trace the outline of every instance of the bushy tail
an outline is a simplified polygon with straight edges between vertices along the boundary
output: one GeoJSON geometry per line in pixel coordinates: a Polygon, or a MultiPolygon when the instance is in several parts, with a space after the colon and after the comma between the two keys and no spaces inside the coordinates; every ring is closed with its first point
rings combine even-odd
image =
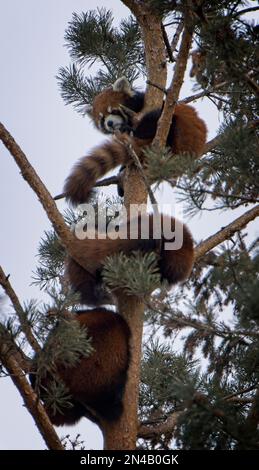
{"type": "Polygon", "coordinates": [[[134,232],[134,238],[130,237],[131,233],[130,226],[132,219],[128,220],[127,225],[127,238],[122,238],[112,239],[108,238],[102,239],[91,239],[77,240],[77,253],[88,268],[91,267],[91,273],[87,271],[71,258],[68,258],[66,269],[66,274],[70,284],[74,291],[80,293],[82,303],[90,305],[99,305],[112,302],[103,283],[102,274],[102,268],[105,261],[108,256],[121,252],[128,255],[134,251],[140,251],[143,253],[156,252],[159,256],[159,267],[161,276],[161,280],[166,280],[170,286],[187,279],[191,272],[194,260],[194,249],[192,236],[186,225],[177,220],[173,217],[161,214],[161,221],[162,231],[161,238],[156,238],[153,231],[154,227],[153,219],[153,215],[141,215],[141,224],[132,223],[138,232],[134,232]],[[144,234],[148,235],[142,237],[141,228],[144,234]]]}
{"type": "Polygon", "coordinates": [[[120,143],[112,141],[107,141],[104,145],[100,146],[93,150],[91,154],[82,158],[74,167],[71,173],[66,180],[64,188],[64,192],[67,200],[75,206],[78,204],[84,203],[88,201],[91,195],[92,190],[96,183],[96,181],[118,165],[127,163],[128,157],[127,149],[120,143]]]}

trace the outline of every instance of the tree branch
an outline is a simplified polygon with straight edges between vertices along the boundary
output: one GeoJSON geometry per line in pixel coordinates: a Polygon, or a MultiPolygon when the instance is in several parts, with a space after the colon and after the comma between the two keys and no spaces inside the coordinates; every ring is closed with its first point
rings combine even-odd
{"type": "MultiPolygon", "coordinates": [[[[105,178],[101,180],[96,182],[95,187],[100,187],[107,186],[115,184],[116,185],[120,183],[121,183],[122,180],[121,173],[118,173],[117,175],[105,178]]],[[[65,193],[61,193],[53,198],[54,200],[58,200],[62,199],[66,197],[66,195],[65,193]]]]}
{"type": "Polygon", "coordinates": [[[91,266],[89,267],[86,259],[78,254],[78,241],[65,223],[63,218],[49,192],[37,174],[24,153],[11,135],[4,126],[0,122],[0,139],[9,151],[21,171],[22,176],[37,195],[41,204],[43,207],[53,227],[60,239],[60,242],[74,260],[91,274],[91,266]]]}
{"type": "Polygon", "coordinates": [[[6,352],[6,354],[11,355],[15,358],[16,361],[19,366],[24,372],[25,373],[29,373],[31,370],[32,360],[24,354],[24,353],[15,342],[12,336],[6,327],[1,323],[0,324],[0,358],[1,356],[1,350],[6,352]]]}
{"type": "Polygon", "coordinates": [[[233,13],[233,18],[237,17],[250,12],[257,11],[259,10],[259,9],[258,5],[257,7],[249,7],[240,11],[239,11],[234,14],[233,13]]]}
{"type": "Polygon", "coordinates": [[[196,261],[209,251],[231,237],[234,233],[244,228],[248,223],[254,219],[259,216],[259,204],[252,209],[248,211],[226,226],[199,244],[195,249],[195,259],[196,261]]]}
{"type": "Polygon", "coordinates": [[[173,63],[175,60],[173,56],[171,46],[168,37],[165,27],[162,22],[161,27],[162,29],[162,33],[166,49],[169,61],[173,63]]]}
{"type": "MultiPolygon", "coordinates": [[[[239,200],[244,202],[247,203],[255,203],[259,202],[259,199],[255,198],[247,197],[239,195],[223,193],[216,191],[210,190],[203,188],[195,189],[197,188],[190,188],[186,189],[191,193],[206,194],[211,195],[215,197],[219,197],[229,199],[239,200]]],[[[166,181],[170,184],[171,184],[173,188],[176,188],[181,190],[186,191],[185,187],[178,184],[175,184],[175,180],[171,180],[173,181],[167,179],[166,181]]]]}
{"type": "Polygon", "coordinates": [[[0,350],[0,357],[3,364],[23,399],[26,407],[32,416],[48,448],[52,450],[64,450],[59,438],[52,425],[45,411],[43,406],[39,401],[37,396],[29,384],[25,376],[23,371],[17,362],[14,356],[9,354],[8,348],[4,345],[1,345],[0,350]]]}
{"type": "MultiPolygon", "coordinates": [[[[183,411],[176,411],[167,418],[165,422],[159,424],[154,426],[146,425],[140,425],[138,433],[138,438],[148,439],[152,439],[162,434],[173,433],[178,423],[179,418],[183,415],[183,411]]],[[[251,390],[256,387],[250,387],[246,390],[241,390],[241,391],[223,398],[224,401],[230,401],[242,404],[246,404],[251,403],[252,398],[241,398],[236,396],[251,390]]],[[[200,403],[206,399],[207,400],[208,398],[204,396],[198,398],[198,394],[195,398],[195,401],[200,403]]],[[[215,409],[213,414],[216,416],[222,417],[222,413],[215,409]]]]}
{"type": "Polygon", "coordinates": [[[240,437],[238,432],[233,427],[230,423],[228,418],[229,418],[223,410],[211,404],[208,397],[202,393],[198,392],[194,395],[192,404],[195,404],[199,406],[207,411],[211,413],[211,415],[220,420],[226,432],[234,439],[238,442],[240,441],[240,437]]]}
{"type": "Polygon", "coordinates": [[[153,109],[157,108],[161,109],[162,107],[164,94],[159,90],[164,90],[166,87],[167,74],[166,59],[166,51],[162,29],[161,18],[159,14],[154,11],[148,3],[131,0],[121,0],[132,12],[135,16],[140,26],[145,49],[145,59],[148,79],[148,83],[154,83],[158,85],[156,89],[148,84],[145,95],[145,106],[142,113],[145,113],[153,109]]]}
{"type": "Polygon", "coordinates": [[[159,436],[162,434],[173,433],[177,425],[179,418],[183,413],[182,411],[177,411],[173,413],[166,419],[166,421],[156,426],[140,425],[138,433],[138,438],[149,439],[159,436]]]}
{"type": "MultiPolygon", "coordinates": [[[[219,143],[222,138],[225,134],[225,132],[221,132],[223,133],[219,134],[212,139],[206,143],[205,149],[203,153],[203,155],[207,153],[216,147],[219,143]]],[[[252,120],[247,123],[246,126],[250,128],[254,128],[258,127],[259,121],[259,119],[255,119],[257,120],[252,120]]]]}
{"type": "Polygon", "coordinates": [[[176,29],[176,31],[174,35],[172,40],[171,45],[172,55],[175,52],[179,39],[184,27],[184,21],[185,20],[181,19],[176,29]]]}
{"type": "MultiPolygon", "coordinates": [[[[187,327],[192,328],[199,331],[204,334],[208,335],[218,336],[218,337],[226,339],[234,333],[237,337],[238,335],[236,332],[219,330],[219,328],[210,326],[195,319],[180,317],[175,315],[173,319],[166,320],[162,323],[167,327],[173,329],[181,327],[185,328],[187,327]]],[[[244,342],[243,337],[241,337],[241,342],[244,342]]],[[[237,339],[240,340],[240,338],[237,339]]],[[[241,332],[240,335],[241,336],[241,332]]]]}
{"type": "Polygon", "coordinates": [[[21,304],[13,288],[9,281],[9,277],[4,272],[0,265],[0,284],[3,288],[11,301],[15,311],[19,319],[21,327],[29,343],[35,352],[40,352],[41,348],[33,334],[25,312],[23,309],[21,304]]]}
{"type": "Polygon", "coordinates": [[[250,74],[246,74],[245,76],[244,74],[244,77],[246,81],[250,86],[250,88],[254,91],[257,96],[259,95],[259,85],[248,75],[250,74]]]}
{"type": "Polygon", "coordinates": [[[126,147],[128,152],[136,167],[144,183],[145,187],[146,190],[149,196],[151,203],[154,208],[155,211],[157,207],[157,202],[149,184],[149,183],[143,168],[138,156],[133,147],[130,140],[126,143],[126,142],[119,139],[119,135],[117,138],[115,135],[115,140],[122,145],[126,147]]]}
{"type": "MultiPolygon", "coordinates": [[[[158,123],[156,135],[153,141],[153,145],[164,147],[166,143],[167,138],[171,124],[173,115],[183,81],[188,59],[188,56],[192,41],[192,32],[186,25],[183,33],[179,53],[176,62],[174,74],[173,79],[169,88],[167,92],[166,99],[162,113],[158,123]]],[[[152,82],[157,83],[156,80],[152,82]]]]}
{"type": "Polygon", "coordinates": [[[48,217],[61,240],[63,246],[67,247],[73,240],[73,236],[69,229],[66,225],[62,216],[59,212],[49,192],[31,165],[26,156],[2,123],[0,123],[0,138],[13,157],[20,170],[23,177],[37,195],[48,217]]]}
{"type": "Polygon", "coordinates": [[[237,397],[242,394],[247,393],[256,389],[258,385],[258,384],[255,385],[247,387],[229,395],[225,396],[223,399],[227,401],[232,399],[233,398],[237,397]]]}
{"type": "Polygon", "coordinates": [[[248,415],[246,419],[245,425],[249,431],[249,433],[255,434],[258,428],[259,418],[259,386],[257,383],[257,388],[253,402],[253,403],[249,411],[248,415]]]}
{"type": "MultiPolygon", "coordinates": [[[[102,429],[104,434],[105,448],[114,450],[118,449],[131,450],[136,448],[138,421],[137,417],[138,409],[141,353],[143,326],[144,304],[139,299],[132,297],[125,298],[125,292],[118,295],[118,308],[121,315],[126,319],[132,334],[130,343],[131,359],[128,374],[128,378],[123,398],[124,408],[123,414],[119,420],[113,424],[102,423],[102,429]]],[[[156,83],[160,88],[165,89],[167,73],[166,64],[166,55],[161,26],[161,18],[144,2],[139,2],[132,0],[123,0],[124,4],[129,7],[135,16],[140,26],[145,47],[145,53],[147,73],[149,82],[156,83]]],[[[141,176],[138,169],[131,165],[125,169],[124,186],[124,191],[125,197],[124,201],[128,214],[131,204],[146,204],[147,198],[147,189],[141,176]]],[[[159,89],[148,85],[145,96],[145,107],[143,112],[156,108],[162,108],[164,93],[159,89]]]]}
{"type": "Polygon", "coordinates": [[[207,96],[207,98],[210,94],[215,93],[215,90],[219,90],[219,89],[229,83],[225,81],[226,82],[222,82],[214,86],[213,88],[211,87],[200,92],[189,96],[180,101],[180,103],[184,103],[187,104],[200,98],[203,97],[207,96]]]}

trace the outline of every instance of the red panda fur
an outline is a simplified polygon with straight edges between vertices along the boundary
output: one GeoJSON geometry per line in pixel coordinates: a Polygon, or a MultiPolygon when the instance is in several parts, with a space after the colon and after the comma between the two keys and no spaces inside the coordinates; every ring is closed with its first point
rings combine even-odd
{"type": "MultiPolygon", "coordinates": [[[[127,239],[119,238],[115,239],[91,239],[77,240],[77,251],[84,265],[89,267],[89,271],[87,271],[71,258],[68,258],[66,270],[66,274],[69,282],[73,290],[81,295],[81,302],[90,305],[98,305],[109,302],[110,298],[106,291],[102,281],[102,277],[101,273],[103,265],[107,256],[121,252],[128,254],[138,250],[144,253],[156,251],[159,256],[159,261],[158,265],[161,273],[161,280],[166,280],[170,286],[176,283],[184,281],[189,275],[193,266],[194,256],[193,239],[187,227],[182,223],[183,233],[183,238],[182,247],[176,250],[169,250],[165,249],[165,242],[173,241],[173,239],[165,239],[164,235],[159,239],[155,239],[153,235],[153,215],[146,214],[141,216],[144,223],[148,227],[149,239],[141,239],[140,226],[136,239],[129,238],[129,225],[131,220],[127,222],[127,239]]],[[[169,223],[173,233],[175,227],[175,219],[165,215],[160,215],[163,227],[163,223],[169,223]]]]}
{"type": "MultiPolygon", "coordinates": [[[[73,367],[68,367],[56,364],[57,370],[57,378],[63,381],[71,395],[72,408],[66,407],[54,414],[52,409],[45,406],[46,411],[52,423],[57,426],[74,424],[84,416],[97,423],[101,420],[113,421],[117,420],[123,411],[122,400],[130,357],[129,346],[130,330],[125,320],[118,314],[103,308],[97,308],[90,310],[83,310],[71,316],[76,318],[82,327],[87,328],[87,336],[91,338],[94,351],[90,356],[84,357],[73,367]]],[[[51,380],[49,377],[42,379],[40,386],[46,388],[51,380]]],[[[30,375],[31,384],[35,387],[35,373],[30,375]]]]}
{"type": "Polygon", "coordinates": [[[88,201],[92,193],[93,188],[95,185],[97,180],[111,170],[119,165],[128,163],[129,157],[126,147],[121,144],[114,141],[108,141],[101,146],[97,147],[88,155],[82,158],[77,162],[66,180],[64,188],[64,194],[66,195],[66,199],[74,205],[80,204],[88,201]]]}
{"type": "MultiPolygon", "coordinates": [[[[189,152],[199,156],[202,152],[206,143],[207,129],[205,123],[198,115],[196,110],[192,106],[182,103],[176,104],[174,114],[172,120],[172,124],[168,138],[167,145],[170,146],[173,154],[177,154],[185,152],[189,152]]],[[[93,120],[96,126],[100,129],[100,114],[104,117],[109,114],[108,108],[120,111],[118,106],[123,105],[130,107],[127,100],[132,99],[124,92],[115,92],[112,88],[108,88],[95,97],[93,102],[92,115],[93,120]]],[[[133,130],[134,136],[139,147],[150,145],[155,135],[157,122],[161,114],[161,110],[153,110],[144,115],[133,130]]],[[[143,104],[144,107],[144,99],[143,104]]]]}
{"type": "MultiPolygon", "coordinates": [[[[115,129],[107,130],[107,119],[112,119],[119,116],[122,121],[117,129],[122,133],[120,139],[130,142],[137,154],[143,158],[141,151],[143,147],[150,145],[156,133],[157,123],[162,111],[159,109],[146,113],[135,126],[127,112],[121,111],[120,104],[136,112],[141,112],[144,105],[145,94],[132,90],[126,79],[123,77],[115,82],[114,87],[106,89],[94,98],[91,116],[96,126],[106,133],[112,133],[115,129]]],[[[78,161],[72,170],[65,183],[64,190],[67,199],[74,205],[87,202],[98,179],[117,166],[129,163],[131,159],[126,147],[115,140],[110,140],[96,148],[78,161]]],[[[198,157],[202,154],[206,141],[207,130],[204,121],[199,118],[195,109],[187,104],[177,104],[173,117],[167,140],[167,146],[171,148],[173,154],[188,152],[198,157]]]]}

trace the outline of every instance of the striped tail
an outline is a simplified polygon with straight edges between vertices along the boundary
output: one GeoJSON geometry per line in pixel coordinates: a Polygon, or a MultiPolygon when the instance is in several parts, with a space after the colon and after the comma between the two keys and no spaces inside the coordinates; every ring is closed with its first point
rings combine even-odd
{"type": "Polygon", "coordinates": [[[98,147],[89,155],[82,158],[74,167],[71,173],[66,180],[64,188],[64,192],[67,200],[75,206],[79,204],[87,202],[91,196],[92,190],[96,183],[96,181],[118,165],[127,163],[128,159],[129,159],[126,147],[117,142],[112,141],[108,141],[103,145],[98,147]]]}

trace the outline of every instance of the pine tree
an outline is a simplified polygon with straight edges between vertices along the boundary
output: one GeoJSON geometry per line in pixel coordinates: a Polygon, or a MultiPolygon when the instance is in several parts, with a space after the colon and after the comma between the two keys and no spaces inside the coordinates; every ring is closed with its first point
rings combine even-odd
{"type": "MultiPolygon", "coordinates": [[[[117,306],[132,330],[132,357],[124,399],[125,411],[120,421],[112,425],[103,425],[106,449],[193,449],[246,450],[259,448],[259,312],[258,273],[259,262],[258,241],[243,229],[259,215],[259,178],[258,126],[259,88],[258,80],[259,28],[248,14],[259,9],[251,2],[243,1],[171,0],[122,1],[133,13],[115,29],[112,12],[103,8],[73,15],[64,35],[72,64],[59,70],[58,80],[63,100],[81,114],[94,96],[124,74],[133,86],[139,77],[147,81],[146,110],[162,106],[163,97],[160,89],[165,91],[165,103],[153,145],[146,149],[146,168],[127,168],[124,183],[126,207],[133,203],[145,203],[152,183],[169,182],[190,215],[214,211],[244,208],[243,215],[196,246],[194,269],[188,281],[167,296],[165,286],[160,285],[155,255],[142,257],[138,254],[130,258],[120,255],[108,259],[104,271],[105,279],[110,289],[121,288],[117,306]],[[221,113],[223,122],[216,138],[207,143],[204,155],[194,161],[191,155],[173,157],[165,144],[175,104],[178,100],[191,49],[193,53],[192,73],[196,80],[195,94],[182,100],[187,103],[207,97],[221,113]],[[174,349],[174,337],[183,330],[181,353],[174,349]],[[148,326],[148,342],[142,339],[143,323],[148,326]],[[166,91],[167,73],[173,77],[166,91]],[[143,353],[140,365],[142,340],[143,353]]],[[[27,354],[28,344],[37,354],[40,373],[44,375],[61,352],[66,363],[75,364],[79,356],[91,354],[91,340],[76,325],[72,325],[74,335],[69,334],[65,312],[79,308],[78,298],[70,292],[63,278],[66,253],[77,259],[76,245],[69,227],[78,219],[71,212],[61,216],[50,195],[9,133],[1,123],[0,137],[16,161],[24,177],[38,196],[54,228],[43,235],[39,250],[39,263],[35,273],[35,281],[50,294],[50,304],[40,308],[33,303],[22,307],[4,271],[0,269],[0,283],[11,300],[15,311],[13,319],[0,326],[2,373],[11,375],[49,448],[59,450],[62,446],[42,407],[24,376],[32,367],[32,354],[27,354]],[[60,349],[42,347],[57,321],[64,326],[59,335],[60,349]]],[[[71,398],[62,385],[48,391],[48,401],[57,409],[71,398]]]]}

